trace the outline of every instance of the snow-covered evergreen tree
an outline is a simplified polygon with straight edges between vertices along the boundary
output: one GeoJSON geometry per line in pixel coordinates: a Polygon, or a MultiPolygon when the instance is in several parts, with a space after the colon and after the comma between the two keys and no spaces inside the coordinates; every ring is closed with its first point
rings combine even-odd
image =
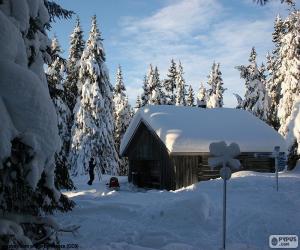
{"type": "Polygon", "coordinates": [[[191,85],[189,85],[188,93],[187,98],[187,106],[195,106],[195,100],[194,93],[193,89],[191,85]]]}
{"type": "MultiPolygon", "coordinates": [[[[55,165],[54,156],[60,149],[60,140],[58,132],[56,111],[50,96],[43,63],[51,61],[48,53],[50,42],[46,34],[45,28],[50,26],[50,19],[60,14],[46,9],[53,5],[47,1],[22,1],[8,0],[0,2],[0,31],[1,35],[0,44],[0,132],[0,185],[1,189],[0,196],[0,249],[6,249],[8,243],[16,248],[24,248],[20,245],[34,245],[38,249],[43,244],[59,243],[57,240],[58,232],[63,230],[62,226],[53,219],[49,215],[57,210],[64,211],[70,210],[72,204],[67,197],[61,194],[55,183],[55,165]]],[[[70,227],[64,231],[70,231],[70,227]]],[[[55,9],[63,10],[61,7],[55,9]]]]}
{"type": "MultiPolygon", "coordinates": [[[[119,65],[117,72],[116,82],[114,92],[114,115],[115,127],[114,136],[117,152],[119,152],[121,141],[126,130],[131,120],[131,108],[128,102],[128,98],[127,98],[125,85],[124,84],[121,68],[119,65]]],[[[126,175],[128,174],[128,170],[129,164],[127,159],[125,158],[120,158],[120,166],[118,174],[121,175],[126,175]]]]}
{"type": "Polygon", "coordinates": [[[167,79],[165,79],[164,83],[164,87],[166,91],[166,96],[167,100],[166,104],[173,105],[177,104],[176,103],[176,85],[177,69],[176,64],[172,58],[171,63],[171,64],[167,74],[167,79]]]}
{"type": "Polygon", "coordinates": [[[97,26],[96,16],[93,16],[91,28],[85,49],[82,54],[80,67],[78,88],[80,96],[74,109],[75,121],[72,130],[71,157],[70,155],[72,169],[74,174],[83,173],[88,173],[90,159],[93,159],[96,164],[96,169],[99,175],[102,173],[115,174],[119,172],[119,158],[115,148],[114,136],[113,101],[113,88],[110,83],[107,69],[105,63],[105,54],[102,42],[101,34],[97,26]]]}
{"type": "Polygon", "coordinates": [[[56,184],[59,188],[70,189],[75,188],[70,178],[68,171],[70,169],[70,165],[68,161],[68,157],[70,145],[70,135],[69,124],[71,120],[71,113],[66,103],[66,94],[63,83],[66,69],[66,60],[61,57],[62,50],[58,41],[55,36],[52,41],[51,46],[50,52],[51,62],[48,66],[46,72],[47,79],[51,98],[54,104],[57,116],[57,123],[60,137],[62,142],[62,146],[60,152],[57,153],[55,157],[56,169],[56,184]]]}
{"type": "Polygon", "coordinates": [[[166,103],[166,97],[163,92],[162,89],[162,85],[157,67],[155,67],[154,71],[152,70],[151,72],[151,67],[150,65],[150,70],[151,74],[149,74],[148,81],[148,87],[149,85],[151,96],[150,94],[149,104],[156,105],[161,105],[166,103]]]}
{"type": "Polygon", "coordinates": [[[280,16],[278,15],[275,20],[273,36],[273,42],[276,48],[272,51],[272,55],[268,53],[266,58],[267,60],[267,68],[269,77],[267,79],[266,85],[266,89],[268,94],[270,103],[269,104],[269,109],[267,115],[267,120],[268,124],[275,128],[274,129],[278,130],[280,126],[279,121],[278,114],[277,116],[279,102],[280,98],[281,86],[282,78],[281,78],[278,70],[281,64],[281,59],[279,56],[279,52],[281,45],[281,39],[283,35],[284,31],[284,27],[283,22],[280,16]]]}
{"type": "Polygon", "coordinates": [[[242,108],[249,111],[262,120],[267,121],[268,107],[269,103],[269,99],[266,90],[266,78],[264,74],[264,68],[258,68],[256,61],[256,56],[257,56],[254,46],[251,51],[249,60],[250,64],[246,66],[243,65],[236,67],[240,72],[241,78],[245,79],[246,91],[244,99],[242,104],[242,108]]]}
{"type": "Polygon", "coordinates": [[[279,51],[279,55],[281,63],[278,69],[279,70],[279,74],[282,79],[281,90],[281,94],[282,98],[280,100],[278,110],[278,116],[280,120],[280,127],[279,132],[285,136],[288,132],[288,120],[295,102],[296,98],[299,97],[300,91],[300,70],[299,66],[300,50],[300,11],[295,11],[290,14],[284,22],[285,32],[281,39],[281,46],[279,51]]]}
{"type": "Polygon", "coordinates": [[[142,106],[141,100],[139,94],[137,97],[135,108],[135,114],[139,109],[139,108],[143,107],[142,106]]]}
{"type": "Polygon", "coordinates": [[[202,82],[198,91],[197,98],[197,106],[202,108],[206,108],[207,106],[207,95],[206,97],[207,93],[206,89],[203,84],[202,82]]]}
{"type": "Polygon", "coordinates": [[[77,87],[77,84],[79,80],[79,75],[80,61],[84,48],[83,32],[81,28],[79,17],[77,17],[75,27],[70,37],[70,42],[69,55],[67,63],[67,78],[64,85],[66,94],[66,99],[68,106],[71,111],[74,109],[77,99],[79,95],[77,87]]]}
{"type": "Polygon", "coordinates": [[[288,131],[286,136],[287,144],[289,145],[288,166],[289,169],[293,169],[296,165],[300,158],[300,147],[299,149],[300,141],[300,97],[299,97],[295,99],[295,101],[291,114],[288,120],[288,131]]]}
{"type": "Polygon", "coordinates": [[[208,84],[210,87],[207,91],[207,107],[210,108],[214,108],[223,107],[223,94],[226,89],[223,88],[223,85],[222,74],[220,70],[220,66],[219,62],[217,65],[214,61],[209,77],[208,75],[208,84]]]}
{"type": "Polygon", "coordinates": [[[150,70],[148,74],[148,77],[146,75],[144,76],[143,87],[143,93],[141,95],[141,107],[145,106],[145,105],[149,104],[150,94],[151,93],[150,90],[148,82],[148,78],[152,73],[153,69],[152,70],[152,65],[150,65],[150,70]]]}
{"type": "MultiPolygon", "coordinates": [[[[278,116],[280,121],[280,126],[279,131],[282,135],[286,137],[293,132],[290,131],[295,129],[291,125],[292,117],[292,113],[293,109],[297,109],[296,104],[297,100],[300,95],[300,69],[299,65],[300,51],[300,10],[293,10],[289,15],[284,22],[284,31],[281,38],[280,42],[279,57],[280,64],[278,68],[278,73],[281,80],[281,98],[279,102],[278,112],[278,116]]],[[[290,154],[289,158],[293,158],[292,155],[297,154],[299,156],[297,140],[297,136],[294,136],[294,142],[288,139],[290,154]]]]}
{"type": "Polygon", "coordinates": [[[239,94],[233,93],[234,97],[235,96],[237,100],[237,104],[236,109],[242,109],[243,107],[243,100],[241,96],[239,94]]]}
{"type": "Polygon", "coordinates": [[[277,74],[275,61],[272,56],[268,53],[266,59],[267,57],[267,64],[268,74],[269,76],[266,81],[266,90],[269,97],[269,109],[267,112],[267,123],[275,129],[278,130],[279,128],[279,120],[277,114],[278,106],[280,98],[280,94],[281,84],[278,83],[277,79],[277,74]]]}
{"type": "Polygon", "coordinates": [[[183,67],[180,61],[178,66],[177,73],[178,71],[176,78],[176,86],[177,90],[176,97],[176,105],[186,106],[186,94],[187,96],[186,90],[186,86],[185,81],[183,77],[184,72],[183,71],[183,67]]]}

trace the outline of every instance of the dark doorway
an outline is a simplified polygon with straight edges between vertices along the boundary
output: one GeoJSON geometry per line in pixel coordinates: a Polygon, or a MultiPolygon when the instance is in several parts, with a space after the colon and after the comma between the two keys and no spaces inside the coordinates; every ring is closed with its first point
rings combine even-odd
{"type": "Polygon", "coordinates": [[[138,186],[142,187],[153,188],[161,188],[161,168],[160,161],[152,160],[147,160],[143,161],[139,161],[138,164],[139,164],[138,169],[138,186]]]}

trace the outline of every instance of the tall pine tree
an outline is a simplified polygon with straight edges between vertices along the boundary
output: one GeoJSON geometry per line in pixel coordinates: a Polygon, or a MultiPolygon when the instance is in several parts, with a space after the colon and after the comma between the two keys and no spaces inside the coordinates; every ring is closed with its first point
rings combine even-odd
{"type": "MultiPolygon", "coordinates": [[[[119,65],[117,72],[116,82],[114,92],[114,115],[115,127],[114,136],[117,152],[119,152],[120,148],[121,141],[131,120],[131,108],[128,102],[128,98],[127,98],[125,85],[124,84],[121,68],[119,65]]],[[[120,166],[118,174],[121,175],[126,175],[128,174],[128,170],[129,164],[127,159],[125,158],[120,158],[120,166]]]]}
{"type": "Polygon", "coordinates": [[[142,107],[148,104],[149,104],[150,94],[151,94],[150,89],[148,82],[148,79],[151,74],[152,74],[153,68],[152,70],[152,65],[150,65],[150,70],[147,77],[145,74],[143,84],[143,93],[141,95],[141,105],[142,107]]]}
{"type": "Polygon", "coordinates": [[[140,107],[141,109],[142,105],[141,100],[139,94],[137,97],[135,108],[134,112],[135,111],[136,113],[139,109],[140,107]]]}
{"type": "Polygon", "coordinates": [[[58,244],[59,231],[71,231],[71,229],[65,229],[50,215],[58,211],[69,211],[73,205],[66,196],[62,195],[55,183],[55,152],[60,151],[60,140],[58,132],[56,111],[50,96],[43,64],[49,64],[51,60],[46,28],[50,26],[50,22],[55,17],[61,17],[62,12],[67,16],[72,13],[63,9],[58,5],[48,1],[23,1],[7,0],[0,2],[0,14],[1,18],[0,27],[1,34],[0,49],[1,60],[0,71],[0,104],[1,130],[0,137],[1,141],[0,160],[0,223],[1,227],[0,240],[0,249],[14,248],[23,249],[24,245],[33,246],[38,249],[49,244],[58,244]]]}
{"type": "Polygon", "coordinates": [[[56,184],[59,188],[70,189],[74,188],[73,182],[70,178],[69,173],[70,165],[68,161],[69,150],[70,146],[70,135],[69,124],[71,120],[71,113],[66,103],[66,93],[64,90],[64,78],[66,70],[66,60],[61,57],[62,50],[60,45],[56,37],[54,37],[51,44],[50,56],[52,62],[48,66],[46,73],[50,94],[56,110],[58,128],[60,137],[62,142],[62,146],[60,152],[57,153],[55,157],[56,169],[56,184]]]}
{"type": "Polygon", "coordinates": [[[157,67],[155,67],[154,71],[150,69],[151,74],[149,75],[148,82],[149,87],[151,95],[149,100],[149,104],[156,105],[161,105],[166,103],[166,98],[162,90],[162,85],[157,67]]]}
{"type": "MultiPolygon", "coordinates": [[[[300,157],[298,146],[299,138],[299,134],[295,133],[293,117],[299,117],[295,114],[291,115],[293,110],[297,110],[297,99],[300,94],[300,69],[299,65],[300,53],[300,10],[293,10],[289,15],[284,22],[284,30],[280,39],[279,59],[280,65],[278,68],[278,73],[282,81],[281,84],[281,98],[279,102],[278,115],[280,122],[280,126],[279,131],[283,136],[291,138],[294,137],[294,140],[288,140],[289,145],[289,159],[296,159],[300,157]]],[[[291,169],[294,165],[295,161],[289,160],[289,166],[291,169]]]]}
{"type": "Polygon", "coordinates": [[[208,84],[210,87],[207,91],[207,107],[210,108],[214,108],[223,107],[223,94],[225,90],[223,86],[222,74],[220,70],[220,63],[216,64],[215,61],[212,66],[211,72],[209,76],[208,77],[208,84]]]}
{"type": "Polygon", "coordinates": [[[176,85],[177,89],[176,98],[176,105],[185,106],[187,105],[186,98],[187,93],[186,92],[186,86],[185,81],[183,77],[184,72],[183,71],[183,67],[180,61],[178,66],[177,73],[178,71],[176,78],[176,85]]]}
{"type": "Polygon", "coordinates": [[[284,31],[284,27],[283,22],[279,15],[278,15],[275,21],[274,27],[274,31],[272,35],[273,37],[273,42],[276,48],[272,52],[272,54],[267,53],[267,68],[269,75],[266,85],[267,92],[269,96],[270,100],[270,105],[267,116],[267,120],[268,124],[275,128],[274,129],[278,130],[280,126],[278,115],[277,115],[281,89],[282,78],[281,78],[278,70],[281,64],[281,59],[279,55],[279,51],[281,46],[281,39],[283,35],[284,31]]]}
{"type": "Polygon", "coordinates": [[[177,104],[176,103],[176,85],[177,69],[176,64],[172,58],[171,63],[169,70],[167,74],[167,79],[165,79],[164,84],[164,85],[166,92],[166,96],[167,100],[166,104],[173,105],[177,104]]]}
{"type": "Polygon", "coordinates": [[[202,108],[206,108],[207,106],[207,93],[206,89],[203,84],[202,82],[201,84],[198,91],[197,98],[197,106],[202,108]]]}
{"type": "Polygon", "coordinates": [[[250,64],[246,66],[243,65],[236,67],[240,72],[241,78],[245,79],[246,90],[245,97],[242,104],[242,108],[249,111],[262,120],[267,121],[268,102],[268,96],[266,90],[266,84],[265,80],[264,69],[262,68],[259,69],[256,62],[256,56],[257,56],[254,46],[251,51],[249,60],[250,64]]]}
{"type": "Polygon", "coordinates": [[[194,92],[192,87],[190,84],[189,86],[187,98],[187,106],[194,106],[195,104],[194,92]]]}
{"type": "Polygon", "coordinates": [[[66,99],[68,106],[71,111],[74,109],[77,99],[79,95],[77,87],[77,84],[79,80],[80,61],[84,48],[83,32],[81,28],[79,17],[77,17],[75,27],[70,37],[70,44],[69,55],[67,63],[67,77],[66,81],[64,85],[66,93],[66,99]]]}
{"type": "Polygon", "coordinates": [[[72,130],[71,159],[73,170],[73,174],[83,173],[87,173],[90,161],[94,161],[98,174],[117,174],[119,170],[119,158],[115,148],[114,136],[113,135],[114,130],[113,109],[113,88],[110,83],[107,69],[105,63],[105,54],[102,42],[101,34],[97,26],[96,16],[93,16],[91,28],[85,49],[82,55],[79,75],[80,79],[78,86],[80,96],[74,110],[75,120],[72,130]]]}

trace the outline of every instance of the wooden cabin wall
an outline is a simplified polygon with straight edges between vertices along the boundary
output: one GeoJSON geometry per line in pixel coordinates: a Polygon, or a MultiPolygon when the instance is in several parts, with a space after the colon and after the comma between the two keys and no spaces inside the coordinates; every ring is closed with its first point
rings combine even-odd
{"type": "MultiPolygon", "coordinates": [[[[132,180],[132,172],[139,172],[141,175],[143,171],[140,166],[145,166],[148,164],[152,164],[150,161],[156,161],[152,163],[155,164],[159,164],[160,172],[160,184],[154,187],[161,189],[166,189],[170,190],[175,188],[174,168],[166,148],[164,144],[163,144],[142,122],[136,132],[134,137],[130,144],[129,148],[126,150],[129,161],[129,173],[128,178],[130,183],[132,180]]],[[[143,186],[143,183],[140,184],[143,186]]],[[[147,169],[144,170],[147,171],[147,169]]]]}
{"type": "MultiPolygon", "coordinates": [[[[132,172],[138,172],[147,183],[139,183],[140,186],[147,187],[148,183],[147,175],[156,177],[156,172],[159,171],[159,179],[152,182],[151,187],[154,188],[172,190],[191,185],[199,181],[207,180],[220,177],[219,174],[219,169],[213,170],[208,164],[209,153],[203,153],[189,154],[185,153],[169,155],[166,147],[154,132],[150,131],[145,124],[141,123],[127,149],[125,154],[129,160],[129,171],[128,178],[129,182],[133,181],[132,176],[132,172]],[[148,172],[149,168],[153,170],[155,174],[148,172]]],[[[242,153],[238,158],[241,162],[242,166],[240,170],[248,170],[262,172],[275,172],[274,159],[266,157],[264,158],[256,158],[253,153],[242,153]]]]}
{"type": "MultiPolygon", "coordinates": [[[[239,157],[236,158],[239,159],[241,163],[241,167],[239,171],[244,170],[254,171],[259,172],[275,172],[275,164],[274,159],[266,157],[262,158],[257,158],[253,155],[256,153],[241,153],[239,157]]],[[[211,169],[208,163],[209,154],[205,154],[199,155],[198,164],[198,179],[199,181],[208,180],[214,178],[218,178],[220,177],[219,173],[219,169],[211,169]]]]}
{"type": "Polygon", "coordinates": [[[175,171],[175,175],[176,189],[188,186],[198,182],[198,156],[182,155],[176,155],[171,157],[174,167],[175,171]]]}

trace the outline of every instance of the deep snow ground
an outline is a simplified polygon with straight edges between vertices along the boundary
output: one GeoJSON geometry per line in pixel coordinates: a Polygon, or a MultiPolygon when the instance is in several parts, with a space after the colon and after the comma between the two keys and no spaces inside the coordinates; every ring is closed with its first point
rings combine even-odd
{"type": "MultiPolygon", "coordinates": [[[[171,192],[166,191],[135,189],[127,183],[127,178],[120,177],[121,191],[107,191],[105,184],[110,176],[105,176],[102,181],[97,180],[91,187],[86,184],[88,177],[81,177],[74,180],[79,190],[72,192],[65,192],[70,198],[74,199],[77,204],[76,208],[70,213],[57,215],[61,224],[81,224],[77,237],[67,233],[61,235],[62,243],[78,243],[81,249],[118,250],[160,249],[165,250],[220,249],[221,244],[222,212],[222,180],[218,179],[199,183],[183,189],[171,192]]],[[[292,172],[280,173],[279,192],[276,192],[274,174],[265,174],[245,171],[234,174],[232,178],[228,183],[227,218],[227,243],[228,249],[269,249],[268,242],[270,234],[297,234],[300,238],[300,168],[292,172]]]]}

